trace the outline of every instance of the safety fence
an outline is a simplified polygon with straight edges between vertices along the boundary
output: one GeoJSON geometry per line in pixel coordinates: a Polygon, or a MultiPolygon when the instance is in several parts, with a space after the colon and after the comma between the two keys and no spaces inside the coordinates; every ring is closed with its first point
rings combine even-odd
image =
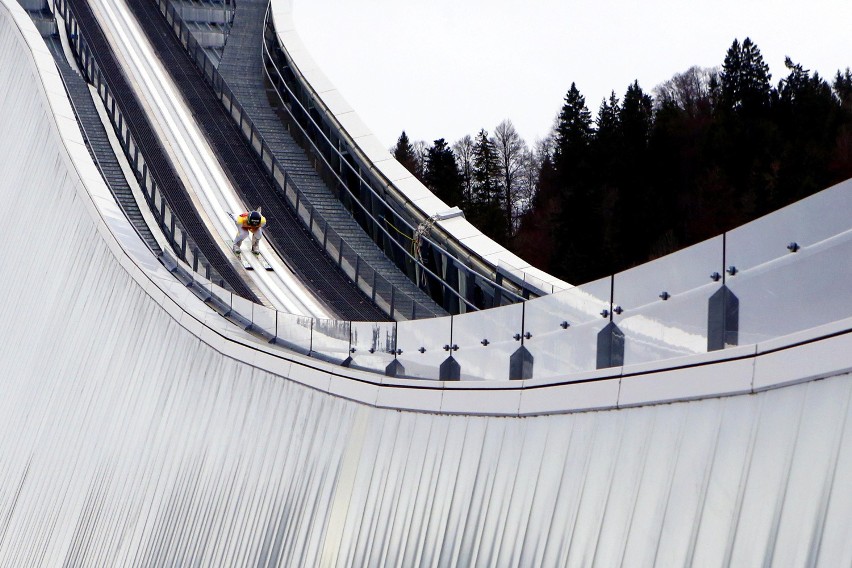
{"type": "Polygon", "coordinates": [[[109,79],[102,73],[86,40],[81,33],[77,17],[68,0],[54,0],[53,11],[61,16],[64,21],[71,48],[80,64],[86,80],[94,86],[106,110],[120,143],[142,191],[146,202],[166,240],[180,258],[195,271],[207,278],[215,280],[220,286],[228,286],[216,272],[188,234],[164,197],[148,168],[143,151],[131,132],[113,93],[113,88],[109,83],[109,79]]]}
{"type": "Polygon", "coordinates": [[[367,322],[319,320],[284,313],[251,303],[187,272],[183,282],[233,320],[265,340],[334,363],[392,376],[437,380],[482,380],[553,379],[574,373],[653,362],[756,343],[852,317],[852,225],[847,214],[852,208],[852,179],[749,224],[660,259],[587,284],[517,304],[455,316],[400,322],[367,322]]]}
{"type": "MultiPolygon", "coordinates": [[[[550,379],[580,372],[653,362],[756,343],[852,317],[852,223],[847,212],[852,211],[852,179],[743,226],[663,258],[587,284],[520,303],[458,315],[414,321],[370,322],[323,320],[284,313],[252,303],[198,273],[187,270],[166,252],[162,262],[188,287],[226,318],[266,341],[327,361],[390,376],[437,380],[483,380],[550,379]]],[[[65,19],[77,54],[110,113],[134,168],[144,173],[144,161],[122,119],[64,1],[55,2],[65,19]]],[[[341,252],[344,246],[327,227],[320,228],[284,171],[275,172],[283,191],[291,191],[299,214],[337,251],[343,265],[350,256],[341,252]]],[[[189,250],[148,175],[146,197],[160,209],[159,223],[172,227],[172,243],[183,243],[177,250],[189,250]]],[[[242,112],[232,113],[267,164],[274,165],[274,158],[242,112]]],[[[378,298],[394,305],[394,295],[385,296],[356,262],[347,269],[361,285],[369,281],[378,298]]],[[[239,104],[220,86],[222,97],[233,107],[239,104]]],[[[216,74],[206,71],[212,82],[216,74]]]]}
{"type": "MultiPolygon", "coordinates": [[[[352,217],[397,267],[443,308],[453,314],[523,301],[522,290],[469,268],[474,264],[471,258],[453,255],[433,241],[422,228],[430,223],[427,219],[424,225],[413,225],[373,188],[377,182],[343,155],[347,152],[326,126],[321,126],[299,97],[291,91],[279,68],[270,64],[282,55],[276,41],[271,47],[268,25],[262,50],[267,77],[276,91],[280,110],[292,136],[301,145],[325,181],[352,217]]],[[[383,309],[393,308],[393,319],[412,319],[417,317],[416,304],[407,293],[367,263],[355,248],[348,243],[318,206],[280,162],[217,68],[217,64],[193,35],[192,31],[181,17],[179,9],[169,0],[154,0],[184,47],[258,156],[276,188],[287,200],[329,254],[353,282],[383,309]]]]}

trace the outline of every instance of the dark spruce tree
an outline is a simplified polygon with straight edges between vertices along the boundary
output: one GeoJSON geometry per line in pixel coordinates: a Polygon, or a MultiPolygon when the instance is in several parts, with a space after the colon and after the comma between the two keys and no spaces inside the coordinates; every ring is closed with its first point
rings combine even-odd
{"type": "Polygon", "coordinates": [[[433,145],[427,150],[424,179],[425,185],[438,197],[450,206],[461,206],[463,197],[462,178],[452,150],[443,138],[434,141],[433,145]]]}
{"type": "MultiPolygon", "coordinates": [[[[645,93],[635,80],[626,91],[619,115],[623,141],[620,172],[621,178],[622,197],[616,217],[616,221],[621,230],[622,254],[634,262],[647,259],[651,246],[657,239],[664,226],[658,216],[658,206],[664,205],[655,193],[649,174],[649,144],[653,123],[653,101],[651,96],[645,93]]],[[[612,266],[613,271],[619,267],[612,266]]]]}
{"type": "Polygon", "coordinates": [[[789,75],[780,81],[775,97],[775,118],[780,131],[781,153],[777,177],[775,181],[777,199],[768,205],[769,210],[782,206],[811,194],[827,186],[831,179],[830,169],[834,155],[834,146],[842,125],[842,106],[832,91],[831,85],[816,73],[811,76],[810,71],[788,58],[784,61],[789,75]]]}
{"type": "Polygon", "coordinates": [[[509,230],[503,210],[501,199],[503,194],[497,153],[486,131],[482,129],[476,136],[473,147],[472,174],[473,195],[470,207],[470,221],[487,235],[502,245],[508,244],[509,230]]]}
{"type": "Polygon", "coordinates": [[[600,256],[602,250],[601,209],[602,205],[595,194],[591,164],[591,143],[593,135],[591,115],[581,94],[573,82],[566,96],[556,124],[554,159],[558,188],[558,205],[554,213],[556,217],[552,221],[554,240],[558,245],[552,268],[557,275],[573,283],[584,283],[601,275],[602,260],[600,256]]]}
{"type": "Polygon", "coordinates": [[[767,177],[772,175],[772,156],[777,150],[777,131],[770,117],[770,104],[772,89],[769,83],[771,76],[756,44],[747,37],[741,45],[736,39],[727,52],[720,76],[721,98],[717,128],[709,150],[719,170],[718,183],[714,182],[708,188],[712,190],[722,189],[718,196],[705,191],[704,200],[714,200],[720,203],[718,222],[711,230],[716,233],[727,230],[767,211],[774,200],[773,184],[767,182],[767,177]]]}
{"type": "Polygon", "coordinates": [[[623,156],[624,140],[621,122],[621,106],[614,90],[608,99],[602,101],[595,120],[596,128],[591,145],[591,168],[596,174],[596,184],[601,202],[601,248],[603,255],[602,259],[613,266],[618,265],[622,258],[622,228],[618,213],[622,205],[623,183],[625,175],[623,165],[623,156]]]}
{"type": "Polygon", "coordinates": [[[422,166],[419,162],[417,154],[405,131],[403,131],[397,141],[392,153],[395,159],[401,164],[413,175],[422,181],[422,166]]]}

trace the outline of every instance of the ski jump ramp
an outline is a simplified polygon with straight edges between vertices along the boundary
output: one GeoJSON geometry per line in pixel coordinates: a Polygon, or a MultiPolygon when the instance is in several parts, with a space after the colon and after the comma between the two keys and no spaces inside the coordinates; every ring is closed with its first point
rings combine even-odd
{"type": "MultiPolygon", "coordinates": [[[[208,308],[153,257],[117,208],[87,152],[50,55],[26,14],[11,0],[0,3],[0,201],[9,221],[0,230],[5,249],[0,276],[0,435],[0,565],[189,565],[372,566],[851,565],[848,523],[852,515],[852,320],[844,318],[779,338],[710,353],[541,380],[446,383],[389,378],[304,357],[261,342],[208,308]]],[[[831,302],[848,312],[849,296],[831,302]]],[[[847,183],[832,191],[849,195],[847,183]]]]}

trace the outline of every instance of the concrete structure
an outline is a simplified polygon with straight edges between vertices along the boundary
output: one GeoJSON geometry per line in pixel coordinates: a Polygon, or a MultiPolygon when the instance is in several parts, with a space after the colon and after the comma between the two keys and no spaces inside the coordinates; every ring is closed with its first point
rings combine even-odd
{"type": "MultiPolygon", "coordinates": [[[[445,382],[393,378],[318,361],[263,343],[209,309],[154,258],[116,206],[86,150],[52,60],[33,24],[16,3],[2,0],[0,18],[0,204],[15,217],[37,219],[37,227],[2,224],[0,238],[7,248],[0,274],[0,369],[0,565],[288,565],[368,566],[737,565],[778,564],[839,566],[852,563],[847,533],[852,507],[852,380],[852,307],[847,290],[849,231],[833,232],[831,214],[822,216],[819,231],[793,255],[760,258],[761,224],[730,236],[750,243],[738,261],[744,279],[727,281],[744,306],[738,324],[740,346],[712,352],[689,335],[691,311],[681,305],[682,320],[653,317],[659,305],[635,310],[642,318],[620,321],[630,343],[621,366],[597,370],[555,369],[534,379],[445,382]],[[767,275],[789,274],[816,294],[832,293],[825,306],[807,303],[806,328],[789,334],[774,317],[760,319],[767,304],[753,297],[767,275]]],[[[683,284],[684,301],[696,298],[703,318],[710,291],[683,284]]],[[[822,197],[835,211],[852,190],[848,182],[822,197]]]]}

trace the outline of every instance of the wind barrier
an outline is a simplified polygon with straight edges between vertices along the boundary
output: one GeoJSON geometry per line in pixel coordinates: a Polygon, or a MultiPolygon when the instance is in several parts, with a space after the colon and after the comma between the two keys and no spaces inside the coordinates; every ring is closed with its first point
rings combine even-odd
{"type": "MultiPolygon", "coordinates": [[[[249,302],[206,277],[186,270],[167,252],[161,258],[178,279],[223,316],[265,341],[337,364],[392,376],[434,380],[549,380],[575,373],[660,361],[758,343],[852,317],[852,223],[847,212],[852,211],[852,179],[736,229],[663,258],[587,284],[520,303],[448,317],[384,323],[319,320],[283,313],[249,302]]],[[[285,171],[272,169],[283,190],[291,192],[299,213],[339,258],[360,286],[370,285],[378,298],[389,303],[391,312],[399,312],[399,298],[376,276],[363,268],[340,239],[304,201],[285,171]]],[[[109,110],[116,108],[63,0],[56,2],[68,23],[75,49],[109,110]]],[[[265,161],[273,165],[275,160],[223,83],[218,90],[243,129],[265,161]]],[[[144,162],[118,112],[110,110],[134,166],[144,171],[144,162]]],[[[217,79],[211,63],[203,68],[210,81],[217,79]]],[[[176,243],[187,243],[174,231],[176,243]]],[[[149,198],[161,208],[165,201],[149,198]]],[[[168,225],[165,210],[159,218],[168,225]]],[[[181,37],[191,42],[188,31],[181,37]]]]}
{"type": "Polygon", "coordinates": [[[186,274],[183,281],[218,311],[265,340],[333,363],[392,376],[436,380],[478,380],[557,379],[570,374],[658,361],[756,343],[852,317],[852,226],[847,216],[852,207],[852,179],[791,206],[729,232],[644,265],[581,286],[517,304],[450,317],[386,323],[317,320],[283,313],[250,303],[196,275],[186,274]]]}

